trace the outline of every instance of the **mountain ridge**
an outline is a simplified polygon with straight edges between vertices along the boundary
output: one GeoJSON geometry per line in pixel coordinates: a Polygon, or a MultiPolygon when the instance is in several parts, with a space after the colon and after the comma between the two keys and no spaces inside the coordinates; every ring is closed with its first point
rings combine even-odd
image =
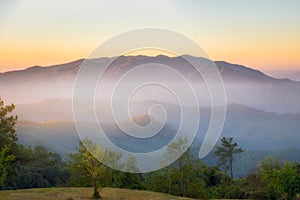
{"type": "MultiPolygon", "coordinates": [[[[109,69],[103,73],[104,81],[115,83],[125,74],[137,66],[151,63],[149,67],[154,63],[169,66],[187,79],[197,91],[197,98],[201,99],[202,105],[209,105],[210,101],[210,96],[204,79],[192,65],[180,57],[169,57],[161,55],[155,57],[143,56],[121,56],[115,61],[115,57],[109,58],[80,59],[67,63],[43,67],[37,66],[23,70],[18,70],[0,74],[0,95],[6,102],[23,103],[37,102],[47,99],[71,99],[73,94],[73,89],[78,70],[83,62],[91,63],[97,67],[104,67],[110,63],[109,69]]],[[[291,112],[300,113],[300,102],[296,99],[300,99],[300,82],[292,81],[288,79],[277,79],[267,75],[260,71],[242,65],[232,64],[225,61],[216,61],[215,63],[223,80],[227,98],[229,103],[237,103],[266,110],[280,112],[291,112]]],[[[142,81],[144,76],[165,76],[159,72],[157,67],[151,73],[143,71],[131,80],[136,81],[142,81]]],[[[189,56],[189,59],[199,63],[203,68],[209,67],[212,61],[205,58],[189,56]]],[[[170,102],[169,95],[161,96],[166,102],[170,102]]],[[[167,81],[176,83],[177,80],[173,79],[167,81]]],[[[147,97],[147,91],[142,94],[147,97]]]]}
{"type": "MultiPolygon", "coordinates": [[[[179,58],[182,56],[174,57],[170,57],[163,55],[159,55],[154,57],[150,56],[139,55],[137,56],[131,56],[109,57],[105,57],[89,59],[83,58],[74,60],[69,62],[51,65],[45,66],[41,66],[37,65],[18,70],[14,70],[0,73],[0,78],[5,75],[9,75],[23,73],[37,71],[47,71],[57,69],[55,70],[68,69],[74,69],[74,67],[77,71],[79,67],[85,60],[98,60],[107,59],[114,60],[118,58],[140,58],[138,57],[152,59],[164,58],[173,59],[179,58]]],[[[253,73],[256,73],[267,78],[274,80],[276,80],[298,82],[298,81],[291,80],[287,78],[276,78],[266,74],[259,70],[251,68],[241,64],[236,64],[229,62],[221,60],[215,60],[217,61],[212,61],[220,68],[224,67],[221,65],[225,64],[227,67],[231,65],[231,69],[240,71],[242,70],[246,70],[253,73]],[[232,67],[233,65],[235,69],[232,67]]],[[[192,56],[188,56],[197,59],[204,59],[206,58],[192,56]]]]}
{"type": "MultiPolygon", "coordinates": [[[[265,149],[261,147],[275,149],[278,147],[298,147],[296,145],[300,140],[300,135],[296,134],[299,127],[300,114],[287,113],[283,114],[279,113],[269,112],[247,106],[236,104],[228,105],[226,119],[222,135],[227,137],[232,136],[243,146],[246,148],[255,149],[265,149]]],[[[27,132],[23,132],[31,135],[35,133],[39,136],[51,137],[56,135],[61,143],[61,134],[66,135],[77,135],[74,122],[70,119],[66,120],[49,119],[39,122],[30,120],[26,120],[20,120],[17,125],[17,133],[22,135],[22,132],[26,127],[27,132]],[[30,131],[31,127],[35,127],[34,131],[30,131]],[[44,130],[41,132],[37,131],[39,130],[44,130]],[[47,135],[47,130],[49,130],[47,135]]],[[[199,137],[197,137],[200,141],[210,121],[211,111],[209,108],[200,109],[201,119],[199,126],[199,137]]],[[[113,135],[120,131],[114,123],[110,122],[106,123],[101,123],[107,128],[108,132],[112,132],[113,135]]],[[[139,114],[132,117],[138,120],[138,124],[148,124],[149,118],[144,115],[139,114]]],[[[171,121],[175,124],[172,124],[167,120],[168,129],[176,130],[178,121],[171,121]]],[[[95,127],[88,122],[81,122],[84,123],[90,132],[95,127]]],[[[168,109],[174,115],[178,114],[176,110],[176,106],[170,107],[168,109]]],[[[122,122],[123,123],[130,122],[131,118],[122,122]]],[[[173,131],[166,131],[171,133],[173,131]]],[[[24,138],[28,139],[30,138],[26,137],[24,138]]]]}

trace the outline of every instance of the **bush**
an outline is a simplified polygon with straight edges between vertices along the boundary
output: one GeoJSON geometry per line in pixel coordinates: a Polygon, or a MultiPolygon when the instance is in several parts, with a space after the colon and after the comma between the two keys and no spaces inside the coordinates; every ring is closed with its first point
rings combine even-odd
{"type": "Polygon", "coordinates": [[[240,199],[245,198],[245,192],[238,187],[239,186],[230,186],[225,194],[225,198],[234,199],[240,199]]]}
{"type": "Polygon", "coordinates": [[[20,189],[37,188],[44,188],[49,187],[49,182],[43,178],[40,174],[36,173],[35,173],[27,172],[29,173],[20,174],[18,177],[18,181],[19,187],[20,189]]]}

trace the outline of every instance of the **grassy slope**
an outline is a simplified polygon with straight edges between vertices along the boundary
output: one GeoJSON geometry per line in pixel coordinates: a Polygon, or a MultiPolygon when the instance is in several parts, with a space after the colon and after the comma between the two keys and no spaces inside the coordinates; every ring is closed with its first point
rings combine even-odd
{"type": "MultiPolygon", "coordinates": [[[[4,191],[0,191],[0,200],[42,200],[40,199],[47,200],[72,200],[70,199],[77,200],[81,200],[90,199],[92,192],[92,188],[44,188],[42,189],[30,189],[26,190],[4,191]]],[[[107,188],[103,188],[100,193],[104,200],[122,200],[120,199],[127,200],[167,200],[189,200],[189,198],[176,197],[171,195],[148,191],[142,191],[123,189],[107,188]]]]}

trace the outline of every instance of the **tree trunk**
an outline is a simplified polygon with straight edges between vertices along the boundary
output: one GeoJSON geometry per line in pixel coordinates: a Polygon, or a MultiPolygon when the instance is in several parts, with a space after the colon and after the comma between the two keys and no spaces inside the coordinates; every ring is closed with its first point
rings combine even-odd
{"type": "Polygon", "coordinates": [[[171,166],[169,166],[168,169],[168,194],[171,194],[171,166]]]}
{"type": "Polygon", "coordinates": [[[232,165],[233,161],[231,157],[230,159],[230,170],[231,182],[233,179],[233,169],[232,165]]]}
{"type": "Polygon", "coordinates": [[[180,184],[181,196],[184,197],[185,195],[184,189],[183,176],[183,171],[182,173],[183,168],[183,164],[181,160],[179,160],[179,164],[180,178],[180,184]]]}
{"type": "Polygon", "coordinates": [[[93,186],[94,190],[93,199],[99,199],[102,197],[98,194],[100,193],[97,191],[97,180],[95,177],[93,180],[93,186]]]}

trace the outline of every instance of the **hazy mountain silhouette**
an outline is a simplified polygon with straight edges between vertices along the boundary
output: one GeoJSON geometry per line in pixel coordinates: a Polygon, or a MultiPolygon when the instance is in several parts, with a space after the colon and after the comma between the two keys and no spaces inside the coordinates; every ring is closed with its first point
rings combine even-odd
{"type": "Polygon", "coordinates": [[[274,77],[285,78],[296,81],[300,81],[300,71],[296,71],[288,70],[289,71],[282,70],[284,71],[277,70],[279,71],[274,71],[269,73],[274,74],[274,77]]]}
{"type": "MultiPolygon", "coordinates": [[[[221,136],[232,137],[244,148],[248,150],[276,150],[291,147],[299,147],[300,137],[298,133],[300,129],[300,114],[282,114],[264,111],[246,106],[236,104],[228,105],[227,114],[225,124],[221,136]]],[[[73,151],[77,145],[79,138],[73,122],[63,121],[49,121],[43,122],[21,121],[18,122],[17,131],[21,143],[28,145],[35,145],[43,143],[50,147],[60,151],[73,151]]],[[[149,144],[147,146],[142,142],[134,140],[124,133],[120,129],[115,123],[104,123],[103,128],[108,134],[110,139],[121,145],[125,148],[132,148],[133,145],[140,144],[140,146],[134,146],[138,151],[146,151],[153,148],[157,148],[173,137],[177,129],[180,122],[178,116],[179,115],[177,106],[162,103],[169,113],[167,122],[165,126],[158,135],[160,137],[151,138],[151,141],[143,141],[149,144]]],[[[198,147],[200,145],[206,132],[211,115],[210,108],[200,108],[201,120],[196,141],[198,147]]],[[[133,116],[133,119],[136,123],[145,125],[149,123],[149,118],[144,115],[133,116]]],[[[88,122],[82,122],[86,131],[92,134],[99,129],[94,125],[92,125],[88,122]]],[[[130,123],[126,120],[120,123],[130,123]]],[[[144,104],[150,104],[149,101],[144,104]]]]}
{"type": "MultiPolygon", "coordinates": [[[[228,102],[242,104],[270,111],[300,113],[300,82],[292,81],[288,79],[277,79],[269,76],[259,71],[240,65],[232,64],[222,61],[215,62],[224,81],[228,102]]],[[[0,74],[0,94],[2,98],[9,102],[22,103],[20,104],[36,102],[48,99],[72,99],[72,94],[74,81],[81,64],[84,60],[82,59],[76,61],[64,64],[45,67],[36,66],[23,70],[8,72],[0,74]]],[[[99,58],[85,61],[95,64],[99,67],[103,67],[108,63],[112,62],[110,66],[104,75],[104,80],[116,80],[125,73],[136,66],[149,63],[156,63],[169,66],[185,76],[198,88],[203,91],[198,94],[203,102],[203,106],[209,106],[209,93],[203,89],[205,85],[201,77],[190,64],[180,57],[169,57],[160,55],[156,57],[140,56],[122,56],[115,60],[115,58],[99,58]]],[[[196,60],[205,65],[209,61],[203,58],[189,56],[190,59],[196,60]]],[[[148,74],[142,74],[136,79],[145,77],[148,74]]],[[[160,72],[152,72],[158,75],[160,72]]]]}

